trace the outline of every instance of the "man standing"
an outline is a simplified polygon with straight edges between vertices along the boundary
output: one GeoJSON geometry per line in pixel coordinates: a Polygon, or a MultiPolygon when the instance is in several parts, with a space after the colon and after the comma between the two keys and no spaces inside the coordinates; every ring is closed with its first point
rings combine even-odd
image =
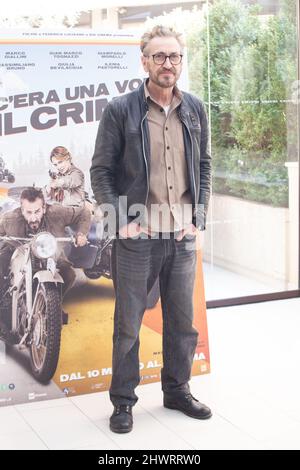
{"type": "Polygon", "coordinates": [[[204,419],[211,417],[211,410],[190,394],[189,382],[198,333],[193,326],[193,294],[196,261],[195,240],[196,228],[204,230],[211,185],[211,158],[207,150],[208,132],[206,113],[202,102],[192,95],[179,90],[176,85],[182,69],[183,43],[180,35],[171,28],[157,26],[141,37],[142,65],[149,76],[139,88],[123,96],[113,99],[105,108],[99,127],[91,169],[91,182],[96,201],[100,204],[113,205],[117,216],[117,235],[113,247],[113,276],[116,298],[114,319],[112,380],[110,388],[110,398],[115,408],[110,419],[110,430],[120,433],[131,431],[133,425],[132,408],[138,399],[134,391],[140,380],[139,371],[139,333],[146,304],[147,295],[159,275],[163,319],[163,367],[161,371],[161,379],[165,407],[179,410],[193,418],[204,419]],[[143,217],[133,220],[130,208],[134,204],[144,205],[143,217]],[[120,196],[126,196],[126,208],[120,196]]]}

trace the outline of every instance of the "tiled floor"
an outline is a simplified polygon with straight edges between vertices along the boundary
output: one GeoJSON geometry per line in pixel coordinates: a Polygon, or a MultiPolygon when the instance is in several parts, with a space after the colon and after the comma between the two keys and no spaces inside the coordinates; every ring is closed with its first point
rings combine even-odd
{"type": "Polygon", "coordinates": [[[112,409],[107,392],[0,408],[0,449],[101,449],[105,450],[124,449],[300,449],[300,299],[288,300],[209,310],[208,317],[212,373],[208,375],[191,378],[191,390],[194,395],[212,408],[214,415],[209,421],[201,421],[189,418],[179,412],[163,408],[160,384],[151,384],[138,387],[137,392],[139,400],[134,409],[134,428],[131,433],[123,435],[112,433],[107,426],[112,409]]]}

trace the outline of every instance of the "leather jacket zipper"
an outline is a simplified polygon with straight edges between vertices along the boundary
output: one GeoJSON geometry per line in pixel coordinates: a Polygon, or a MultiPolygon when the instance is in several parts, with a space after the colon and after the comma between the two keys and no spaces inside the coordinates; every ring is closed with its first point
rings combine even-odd
{"type": "Polygon", "coordinates": [[[185,126],[188,132],[191,143],[192,164],[192,174],[194,190],[194,196],[195,210],[196,208],[197,203],[196,198],[196,189],[194,171],[194,159],[193,146],[192,137],[189,129],[188,126],[181,113],[179,113],[180,118],[182,122],[185,126]]]}
{"type": "Polygon", "coordinates": [[[147,186],[147,192],[146,196],[145,205],[147,204],[147,201],[149,193],[149,178],[148,165],[145,150],[144,138],[143,123],[147,116],[149,111],[148,110],[142,119],[141,124],[142,141],[142,145],[143,155],[145,163],[146,168],[147,186]]]}

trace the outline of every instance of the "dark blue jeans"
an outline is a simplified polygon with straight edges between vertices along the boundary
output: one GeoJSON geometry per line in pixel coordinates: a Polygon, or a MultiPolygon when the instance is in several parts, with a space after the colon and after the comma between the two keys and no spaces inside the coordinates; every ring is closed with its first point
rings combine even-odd
{"type": "Polygon", "coordinates": [[[159,275],[159,280],[163,319],[163,367],[161,371],[161,382],[163,392],[169,395],[188,392],[192,365],[198,337],[198,332],[193,326],[193,296],[196,262],[195,239],[185,237],[178,242],[172,234],[170,239],[132,238],[114,240],[112,254],[113,278],[116,296],[114,319],[112,380],[109,392],[113,405],[122,404],[134,405],[139,400],[134,391],[140,381],[139,366],[139,333],[143,317],[147,304],[147,296],[159,275]]]}

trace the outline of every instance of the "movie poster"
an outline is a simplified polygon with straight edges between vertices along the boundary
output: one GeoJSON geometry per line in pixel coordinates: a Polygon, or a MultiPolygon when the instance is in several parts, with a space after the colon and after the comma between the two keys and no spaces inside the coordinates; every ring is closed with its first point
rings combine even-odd
{"type": "MultiPolygon", "coordinates": [[[[114,303],[114,291],[111,276],[111,240],[104,237],[101,216],[97,211],[91,188],[89,172],[99,121],[106,104],[114,97],[132,91],[140,85],[145,75],[140,63],[139,34],[129,31],[102,32],[78,29],[61,31],[36,30],[24,31],[2,30],[0,44],[0,268],[2,279],[0,287],[0,406],[103,391],[109,388],[112,373],[111,364],[114,303]],[[59,159],[50,159],[54,147],[66,148],[72,158],[63,177],[59,159]],[[47,213],[41,213],[41,207],[31,205],[29,188],[41,190],[47,204],[47,213]],[[89,244],[82,247],[73,234],[87,231],[89,244]],[[22,213],[20,207],[20,195],[25,194],[28,204],[22,213]],[[39,236],[33,236],[31,229],[38,224],[39,236]],[[71,279],[73,287],[64,291],[71,279]],[[73,181],[79,181],[75,191],[73,181]]],[[[162,363],[162,324],[158,282],[148,296],[148,305],[141,330],[140,365],[141,383],[159,382],[162,363]]],[[[199,249],[194,295],[195,325],[199,332],[199,341],[194,359],[193,375],[208,373],[210,368],[201,254],[199,249]]],[[[177,85],[188,92],[187,67],[177,85]]]]}

